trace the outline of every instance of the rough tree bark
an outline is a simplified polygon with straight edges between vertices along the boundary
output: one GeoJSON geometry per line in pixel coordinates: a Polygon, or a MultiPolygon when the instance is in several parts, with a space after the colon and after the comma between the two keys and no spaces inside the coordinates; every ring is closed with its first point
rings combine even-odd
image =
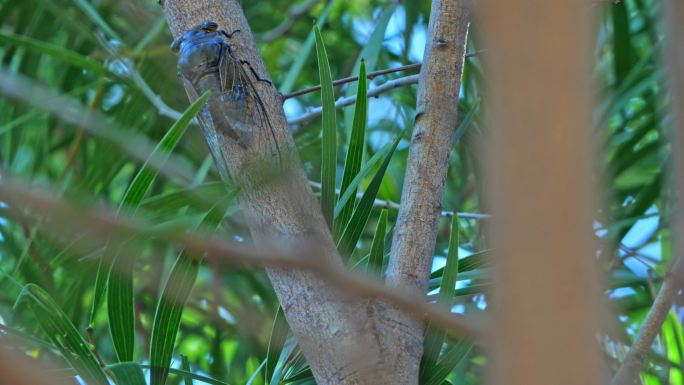
{"type": "MultiPolygon", "coordinates": [[[[382,302],[347,298],[310,273],[288,270],[266,269],[291,327],[319,384],[418,384],[418,364],[422,350],[422,325],[382,302]]],[[[292,138],[287,130],[281,101],[276,89],[261,82],[255,82],[275,130],[275,138],[284,158],[290,162],[287,177],[271,178],[265,184],[263,174],[254,171],[259,165],[272,160],[273,139],[263,127],[256,127],[257,133],[248,148],[244,149],[220,133],[203,127],[207,141],[217,140],[232,178],[243,189],[244,213],[257,247],[266,248],[270,245],[315,245],[321,257],[338,266],[342,263],[324,219],[299,162],[292,138]]],[[[464,55],[465,27],[454,27],[463,22],[463,10],[456,0],[435,0],[430,30],[439,34],[429,43],[428,56],[435,55],[436,59],[422,71],[421,101],[431,97],[445,104],[450,113],[434,107],[424,107],[418,119],[419,131],[431,131],[434,123],[429,114],[437,113],[437,119],[445,119],[453,133],[460,74],[464,55]],[[434,89],[436,83],[425,81],[434,77],[434,81],[454,80],[447,87],[434,89]],[[448,89],[449,103],[440,98],[448,89]],[[439,64],[438,60],[448,60],[447,64],[439,64]]],[[[242,30],[230,40],[239,57],[250,62],[262,78],[269,79],[238,0],[166,0],[161,3],[173,35],[177,36],[203,21],[214,20],[226,31],[242,30]]],[[[434,139],[428,139],[426,133],[414,138],[415,153],[439,151],[439,158],[430,164],[446,173],[446,163],[451,135],[446,131],[434,139]],[[439,141],[443,142],[440,151],[433,145],[439,141]]],[[[436,205],[419,206],[408,215],[419,214],[421,209],[429,209],[430,221],[436,222],[439,215],[439,202],[444,181],[430,185],[440,190],[436,205]]],[[[422,266],[428,266],[436,234],[427,236],[428,250],[422,254],[422,266]]],[[[426,269],[421,267],[422,284],[409,283],[423,295],[427,280],[426,269]]],[[[398,280],[390,280],[395,287],[404,285],[402,278],[415,275],[403,267],[398,280]]],[[[424,243],[426,239],[410,238],[415,242],[424,243]]],[[[203,111],[205,119],[212,119],[208,111],[203,111]]],[[[428,201],[436,199],[432,193],[428,201]]]]}
{"type": "MultiPolygon", "coordinates": [[[[276,89],[261,82],[254,82],[268,112],[283,159],[288,163],[288,175],[265,182],[258,165],[273,161],[270,149],[274,148],[273,139],[265,127],[254,127],[257,133],[246,150],[217,131],[208,133],[217,138],[229,171],[235,182],[243,191],[244,212],[256,247],[267,248],[271,245],[304,245],[315,246],[319,255],[335,265],[342,263],[319,207],[297,158],[293,140],[287,132],[282,104],[276,89]]],[[[370,368],[383,368],[381,356],[373,334],[373,321],[366,316],[364,300],[350,301],[310,273],[293,270],[266,269],[288,320],[319,384],[362,384],[378,380],[379,385],[396,382],[389,369],[372,374],[370,368]]],[[[228,31],[241,30],[230,42],[241,59],[248,60],[262,78],[269,79],[238,1],[232,0],[168,0],[161,4],[173,34],[177,36],[203,21],[212,20],[218,22],[220,27],[228,31]]],[[[204,127],[207,140],[212,140],[204,127]]],[[[204,116],[211,121],[211,115],[204,116]]]]}
{"type": "MultiPolygon", "coordinates": [[[[428,29],[428,38],[418,88],[416,115],[397,221],[394,231],[391,252],[387,270],[386,284],[391,287],[408,289],[421,294],[427,291],[442,204],[442,200],[453,136],[457,125],[457,110],[470,16],[468,4],[461,0],[433,0],[428,29]]],[[[397,367],[412,384],[417,382],[423,347],[424,322],[387,308],[387,317],[401,327],[394,330],[401,334],[391,335],[390,344],[400,340],[405,348],[401,356],[397,358],[397,367]]]]}
{"type": "Polygon", "coordinates": [[[497,1],[483,0],[480,4],[480,20],[487,50],[488,100],[491,105],[492,142],[485,148],[489,159],[488,191],[495,220],[492,230],[494,292],[490,300],[494,320],[490,343],[493,366],[491,383],[514,385],[596,385],[605,383],[604,370],[596,334],[598,330],[601,292],[598,285],[594,261],[595,249],[592,221],[596,206],[591,170],[595,168],[595,139],[592,134],[591,113],[592,90],[590,56],[591,26],[588,2],[581,0],[555,2],[522,0],[497,1]]]}

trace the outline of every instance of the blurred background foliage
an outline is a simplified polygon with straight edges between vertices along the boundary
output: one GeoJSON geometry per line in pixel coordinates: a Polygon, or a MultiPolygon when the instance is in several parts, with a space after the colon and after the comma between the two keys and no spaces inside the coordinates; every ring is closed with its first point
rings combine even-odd
{"type": "MultiPolygon", "coordinates": [[[[671,209],[664,170],[669,156],[667,86],[663,81],[660,1],[626,0],[615,4],[605,1],[587,2],[598,13],[594,75],[598,89],[594,118],[601,155],[596,179],[607,204],[596,213],[595,230],[603,245],[596,255],[606,283],[606,302],[614,313],[604,327],[602,340],[608,364],[615,368],[632,340],[672,260],[669,225],[671,209]]],[[[71,0],[0,0],[0,79],[24,79],[41,88],[42,97],[67,96],[85,111],[96,111],[106,118],[107,127],[133,143],[142,137],[152,144],[159,143],[189,105],[175,69],[176,58],[168,48],[172,39],[157,1],[71,0]]],[[[0,211],[0,343],[65,369],[56,373],[98,383],[98,373],[88,377],[87,364],[93,346],[108,366],[119,362],[114,342],[118,337],[101,291],[95,290],[99,259],[109,250],[103,246],[75,247],[79,234],[64,238],[47,227],[41,214],[2,204],[0,211]],[[85,352],[72,350],[60,335],[73,337],[76,345],[86,339],[89,325],[93,336],[85,352]],[[76,365],[68,354],[84,355],[76,365]]],[[[287,331],[268,280],[262,271],[203,263],[183,311],[177,340],[171,342],[174,369],[167,383],[314,383],[287,331]]],[[[284,94],[320,83],[311,20],[318,20],[334,79],[357,74],[359,58],[364,57],[368,72],[422,61],[430,2],[369,0],[274,2],[244,2],[243,6],[275,86],[284,94]]],[[[2,173],[50,189],[71,202],[119,207],[143,164],[109,138],[56,116],[26,94],[18,98],[0,100],[0,158],[2,173]]],[[[229,199],[216,206],[226,195],[197,126],[191,123],[173,151],[172,160],[194,174],[188,183],[160,176],[155,178],[132,209],[155,226],[180,226],[191,229],[210,223],[218,210],[219,231],[238,245],[252,242],[238,207],[229,199]]],[[[481,89],[486,78],[486,47],[477,45],[478,23],[472,25],[468,51],[485,50],[482,55],[466,60],[458,119],[443,206],[444,211],[487,213],[480,167],[486,148],[481,89]]],[[[449,215],[443,215],[436,247],[430,298],[435,300],[445,270],[458,269],[457,284],[445,289],[456,313],[485,312],[488,280],[487,244],[481,219],[459,218],[454,224],[460,262],[444,269],[451,231],[449,215]]],[[[156,241],[136,243],[135,255],[128,255],[133,278],[135,326],[123,331],[133,336],[132,361],[148,367],[157,302],[180,250],[156,241]]],[[[369,100],[364,159],[369,159],[407,128],[411,128],[416,99],[416,85],[401,87],[369,100]]],[[[389,204],[385,229],[380,206],[399,201],[409,141],[400,141],[377,194],[378,199],[348,264],[357,268],[369,252],[374,238],[385,239],[382,255],[388,254],[397,210],[389,204]]],[[[422,383],[481,384],[485,358],[480,349],[437,338],[438,363],[425,364],[422,383]]],[[[684,343],[680,313],[672,312],[652,352],[642,378],[646,384],[683,384],[684,343]]],[[[310,181],[320,182],[321,124],[319,116],[308,123],[290,126],[310,181]]],[[[342,175],[354,106],[338,111],[338,182],[342,175]]],[[[318,91],[285,101],[284,110],[291,121],[322,104],[318,91]]],[[[369,89],[414,72],[377,76],[369,82],[369,89]]],[[[335,88],[336,97],[355,94],[356,83],[335,88]]],[[[121,364],[109,368],[118,379],[130,368],[121,364]]],[[[361,183],[362,192],[372,180],[372,172],[361,183]]],[[[139,383],[135,376],[118,383],[139,383]]]]}

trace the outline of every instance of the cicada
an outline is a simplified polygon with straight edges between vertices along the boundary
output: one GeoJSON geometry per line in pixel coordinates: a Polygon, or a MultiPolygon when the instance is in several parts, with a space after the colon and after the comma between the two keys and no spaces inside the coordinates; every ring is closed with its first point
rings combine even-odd
{"type": "MultiPolygon", "coordinates": [[[[219,29],[216,22],[206,21],[190,29],[175,39],[172,44],[172,50],[179,55],[178,64],[179,77],[183,80],[190,98],[194,100],[206,91],[211,89],[212,93],[207,103],[207,107],[211,122],[203,122],[213,124],[216,133],[227,136],[243,148],[248,148],[253,137],[255,127],[263,127],[269,130],[279,159],[280,153],[276,137],[265,107],[249,74],[244,67],[248,68],[255,80],[271,85],[270,81],[260,78],[250,63],[237,57],[229,41],[239,30],[229,33],[219,29]]],[[[207,138],[212,152],[220,151],[217,143],[211,143],[211,138],[207,138]]]]}

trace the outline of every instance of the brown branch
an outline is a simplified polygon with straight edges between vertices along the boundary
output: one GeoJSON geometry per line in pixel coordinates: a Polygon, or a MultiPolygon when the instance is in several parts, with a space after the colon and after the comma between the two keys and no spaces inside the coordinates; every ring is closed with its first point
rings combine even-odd
{"type": "Polygon", "coordinates": [[[482,32],[483,44],[489,47],[487,84],[489,128],[492,135],[487,139],[486,170],[487,201],[495,220],[488,238],[493,250],[491,276],[495,286],[489,299],[495,323],[490,338],[492,355],[490,383],[512,385],[597,385],[605,383],[605,369],[597,338],[602,312],[608,307],[601,303],[603,296],[597,281],[596,237],[591,226],[597,211],[595,193],[598,189],[595,176],[597,139],[591,127],[592,105],[592,16],[582,0],[555,2],[535,2],[534,12],[530,12],[528,0],[479,1],[478,31],[482,32]]]}
{"type": "Polygon", "coordinates": [[[673,299],[676,292],[683,287],[682,275],[684,268],[684,264],[681,257],[677,261],[673,266],[670,273],[664,278],[663,283],[645,319],[642,324],[638,333],[627,355],[616,372],[609,385],[627,385],[638,384],[639,373],[651,349],[651,346],[655,338],[662,329],[662,325],[668,313],[672,307],[673,299]]]}
{"type": "MultiPolygon", "coordinates": [[[[424,294],[427,290],[437,233],[442,200],[453,136],[457,125],[457,108],[470,20],[470,8],[465,0],[433,0],[429,22],[424,64],[421,68],[418,89],[416,115],[406,168],[399,212],[393,236],[392,245],[386,276],[386,284],[392,288],[401,288],[417,294],[424,294]]],[[[410,347],[407,353],[397,352],[397,367],[407,383],[417,383],[423,344],[424,323],[401,313],[393,313],[389,319],[397,325],[389,334],[390,338],[382,342],[392,346],[391,338],[401,340],[403,345],[410,347]]]]}
{"type": "Polygon", "coordinates": [[[125,250],[128,246],[122,241],[134,237],[148,239],[154,239],[172,244],[189,251],[189,255],[199,258],[203,255],[214,263],[224,263],[291,270],[300,269],[312,272],[319,276],[348,295],[366,298],[377,298],[385,300],[419,319],[426,318],[448,331],[455,336],[471,338],[483,338],[484,328],[463,317],[428,304],[425,296],[399,289],[390,289],[378,282],[355,274],[320,257],[317,250],[312,251],[313,245],[304,245],[298,253],[275,248],[265,252],[252,251],[242,247],[236,247],[216,236],[198,232],[188,232],[183,229],[158,229],[142,220],[104,208],[92,209],[69,205],[62,200],[51,195],[13,181],[4,174],[0,189],[0,200],[27,207],[40,214],[48,220],[46,225],[66,237],[73,236],[74,232],[87,233],[90,242],[120,241],[125,250]]]}
{"type": "MultiPolygon", "coordinates": [[[[415,63],[394,68],[380,70],[368,73],[366,77],[367,79],[371,80],[379,76],[399,72],[408,71],[421,68],[422,63],[415,63]]],[[[317,85],[290,93],[283,96],[283,100],[285,100],[320,90],[321,86],[317,85]]],[[[333,86],[344,84],[351,82],[358,81],[358,76],[350,76],[352,77],[347,77],[333,81],[333,86]]],[[[477,56],[484,52],[484,50],[480,50],[472,53],[467,53],[465,57],[469,58],[477,56]]]]}
{"type": "MultiPolygon", "coordinates": [[[[419,77],[418,75],[412,75],[403,77],[392,80],[385,83],[368,91],[367,97],[375,97],[385,92],[401,87],[418,83],[419,77]]],[[[322,107],[319,106],[312,109],[306,113],[290,120],[287,123],[291,125],[302,125],[311,121],[322,114],[322,107]]],[[[355,104],[356,100],[356,95],[339,99],[335,103],[335,108],[338,109],[355,104]]]]}
{"type": "MultiPolygon", "coordinates": [[[[452,217],[456,215],[460,218],[465,219],[471,219],[480,220],[492,218],[490,214],[476,213],[465,212],[447,211],[441,211],[439,216],[446,217],[452,217]]],[[[400,204],[392,201],[376,198],[374,201],[374,207],[387,208],[396,210],[400,209],[400,204]]],[[[320,190],[321,188],[321,184],[317,182],[309,181],[310,185],[314,188],[320,190]]],[[[361,198],[363,196],[363,192],[357,193],[357,198],[361,198]]],[[[340,195],[340,190],[336,188],[336,193],[340,195]]]]}
{"type": "MultiPolygon", "coordinates": [[[[366,78],[370,80],[378,76],[391,73],[402,72],[420,68],[421,64],[417,63],[394,68],[375,71],[367,74],[366,78]]],[[[320,90],[322,86],[318,85],[299,90],[288,94],[283,96],[283,100],[285,100],[320,90]]],[[[335,86],[352,82],[358,81],[358,76],[351,76],[347,77],[333,81],[331,85],[335,86]]]]}
{"type": "Polygon", "coordinates": [[[0,385],[73,385],[73,382],[49,372],[50,368],[46,367],[45,363],[36,359],[32,359],[22,352],[14,351],[6,346],[0,345],[0,376],[0,385]]]}

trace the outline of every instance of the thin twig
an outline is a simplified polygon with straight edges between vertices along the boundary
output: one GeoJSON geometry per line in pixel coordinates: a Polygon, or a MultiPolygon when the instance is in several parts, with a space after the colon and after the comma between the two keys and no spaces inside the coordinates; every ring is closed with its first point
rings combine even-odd
{"type": "MultiPolygon", "coordinates": [[[[393,89],[404,86],[418,83],[419,75],[417,74],[391,80],[370,90],[367,94],[368,97],[374,97],[393,89]]],[[[291,125],[299,125],[307,123],[322,114],[322,107],[319,106],[311,109],[309,112],[287,121],[287,123],[291,125]]],[[[335,104],[335,108],[338,109],[354,104],[356,101],[356,96],[347,97],[338,99],[335,104]]]]}
{"type": "MultiPolygon", "coordinates": [[[[415,64],[411,64],[389,69],[386,69],[373,72],[367,74],[366,78],[371,80],[378,76],[391,73],[408,71],[414,69],[418,69],[421,67],[421,63],[417,63],[415,64]]],[[[314,92],[320,90],[321,86],[317,85],[300,90],[287,94],[283,96],[283,100],[286,100],[295,97],[314,92]]],[[[332,84],[334,86],[356,81],[358,80],[358,76],[350,76],[333,81],[332,84]]]]}
{"type": "MultiPolygon", "coordinates": [[[[459,218],[468,219],[474,219],[478,220],[487,219],[491,218],[491,214],[475,213],[460,212],[452,211],[441,211],[439,216],[448,217],[452,217],[456,214],[459,218]]],[[[374,206],[377,207],[398,210],[401,206],[397,203],[392,201],[379,199],[377,197],[374,201],[374,206]]],[[[321,186],[320,182],[310,181],[310,185],[314,188],[320,190],[321,186]]],[[[357,192],[357,198],[361,198],[363,196],[363,192],[357,192]]],[[[340,190],[336,189],[337,194],[340,194],[340,190]]]]}
{"type": "Polygon", "coordinates": [[[69,231],[73,236],[73,231],[88,232],[91,239],[125,239],[131,237],[139,237],[144,234],[151,238],[175,244],[197,257],[204,255],[208,258],[218,260],[224,263],[243,264],[254,266],[265,266],[284,269],[298,269],[310,271],[345,293],[365,298],[378,298],[393,304],[399,309],[419,319],[425,318],[455,335],[471,338],[481,338],[485,332],[481,322],[476,323],[461,316],[428,304],[425,297],[395,289],[390,289],[378,282],[357,275],[329,263],[323,258],[318,258],[317,253],[307,252],[296,255],[285,253],[281,250],[265,253],[259,253],[232,245],[216,236],[171,229],[160,229],[128,216],[119,214],[107,209],[87,209],[72,206],[57,198],[24,185],[15,182],[3,175],[3,181],[0,185],[0,200],[26,205],[42,215],[53,220],[50,223],[55,231],[69,231]]]}
{"type": "Polygon", "coordinates": [[[611,381],[609,385],[629,385],[637,383],[639,372],[643,366],[644,361],[650,351],[653,341],[659,332],[666,317],[671,308],[674,296],[677,291],[682,288],[682,275],[684,272],[684,262],[682,262],[682,258],[678,258],[671,270],[666,276],[660,289],[646,318],[643,322],[639,331],[627,355],[611,381]]]}
{"type": "Polygon", "coordinates": [[[106,365],[104,361],[96,348],[96,344],[94,336],[94,328],[88,326],[87,331],[87,335],[88,341],[90,345],[91,350],[97,361],[100,366],[110,378],[114,379],[116,378],[111,371],[108,370],[106,365]]]}
{"type": "MultiPolygon", "coordinates": [[[[367,79],[371,80],[378,76],[399,72],[402,72],[421,68],[421,63],[415,63],[394,68],[380,70],[368,73],[366,77],[367,79]]],[[[317,85],[287,94],[283,96],[283,100],[285,100],[320,90],[321,86],[317,85]]],[[[357,76],[352,76],[333,81],[331,85],[335,86],[359,80],[357,76]]],[[[465,57],[468,58],[476,56],[484,52],[484,50],[480,50],[471,53],[467,53],[465,57]]]]}
{"type": "MultiPolygon", "coordinates": [[[[174,120],[178,120],[183,114],[168,106],[159,95],[155,93],[147,83],[142,76],[129,59],[123,57],[118,54],[118,49],[114,46],[103,36],[98,34],[97,36],[103,46],[111,56],[112,60],[117,63],[140,90],[148,100],[157,110],[159,115],[167,117],[174,120]]],[[[196,125],[198,124],[197,118],[193,118],[192,123],[196,125]]]]}

